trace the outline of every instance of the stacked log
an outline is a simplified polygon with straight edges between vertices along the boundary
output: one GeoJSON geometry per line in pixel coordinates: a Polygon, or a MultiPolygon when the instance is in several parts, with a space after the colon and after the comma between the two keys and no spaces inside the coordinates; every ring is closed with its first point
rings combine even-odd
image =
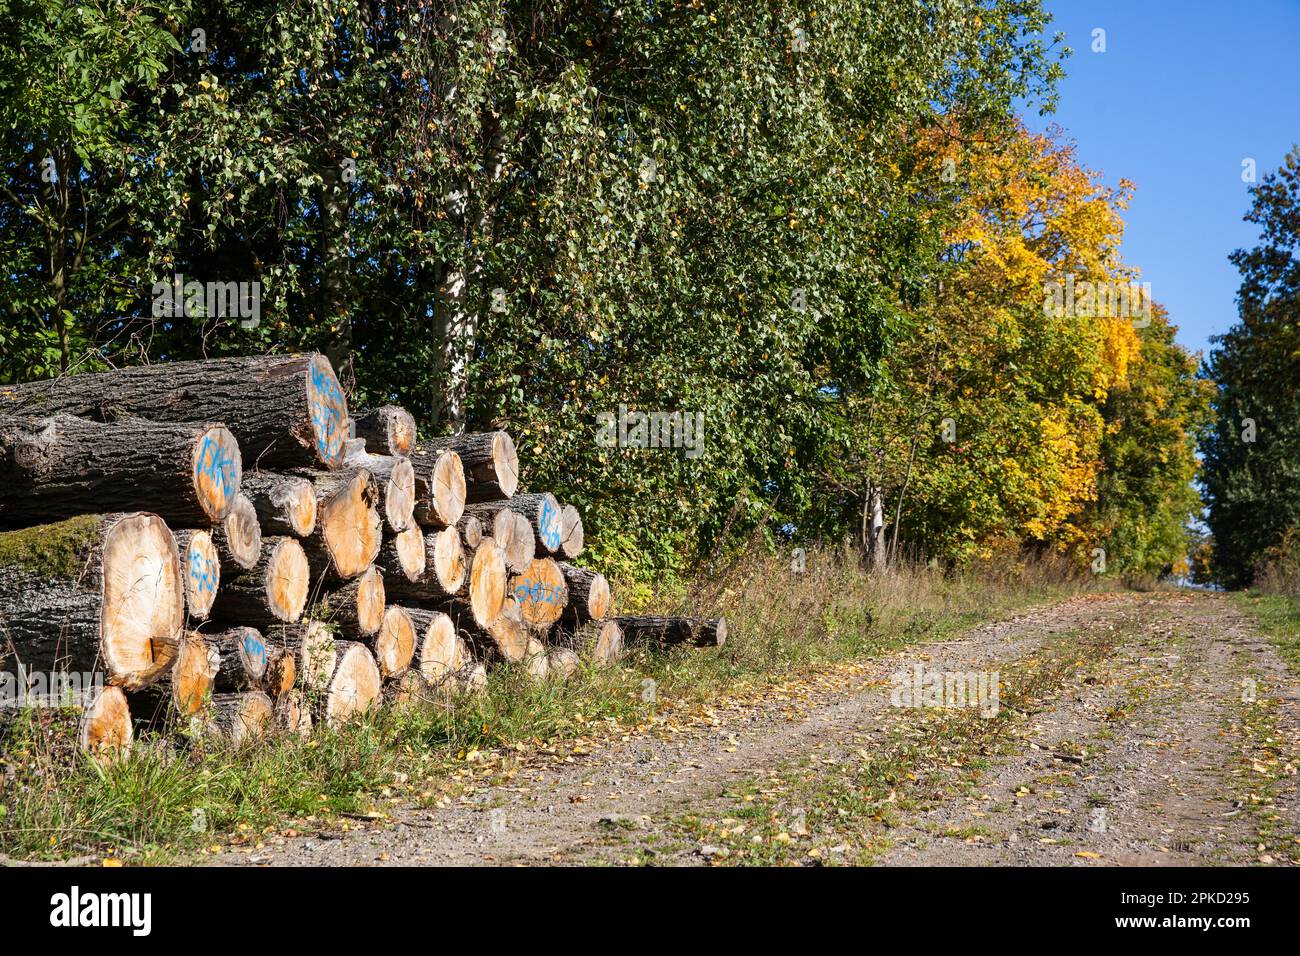
{"type": "Polygon", "coordinates": [[[130,747],[136,720],[240,745],[271,732],[305,734],[355,718],[382,704],[451,699],[486,687],[490,667],[514,666],[536,679],[567,679],[584,663],[612,664],[627,643],[721,645],[726,622],[675,618],[610,618],[611,593],[603,575],[572,563],[585,549],[582,515],[547,492],[520,493],[518,455],[508,433],[492,431],[417,442],[414,417],[394,405],[366,411],[351,423],[344,394],[327,360],[318,354],[189,362],[98,373],[5,388],[0,395],[0,530],[1,665],[12,655],[27,669],[86,672],[99,682],[68,711],[82,745],[103,760],[130,747]]]}

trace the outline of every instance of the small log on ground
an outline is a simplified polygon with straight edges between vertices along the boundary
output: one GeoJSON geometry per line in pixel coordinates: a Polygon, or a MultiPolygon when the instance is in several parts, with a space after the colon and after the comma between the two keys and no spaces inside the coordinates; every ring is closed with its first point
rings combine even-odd
{"type": "Polygon", "coordinates": [[[502,551],[507,568],[512,571],[524,571],[535,558],[537,549],[536,541],[531,522],[524,516],[510,509],[506,500],[469,506],[470,515],[479,519],[483,526],[485,535],[490,535],[502,551]]]}
{"type": "Polygon", "coordinates": [[[377,634],[383,622],[386,599],[386,591],[383,575],[374,565],[358,576],[345,583],[325,597],[313,612],[313,617],[335,626],[341,634],[351,639],[360,640],[372,637],[377,634]]]}
{"type": "Polygon", "coordinates": [[[415,628],[408,610],[398,606],[389,606],[383,612],[381,624],[375,635],[367,642],[373,652],[381,677],[386,680],[400,675],[411,667],[417,637],[415,628]]]}
{"type": "Polygon", "coordinates": [[[345,458],[345,469],[364,469],[375,479],[379,493],[378,507],[387,527],[396,533],[415,525],[414,513],[417,500],[415,472],[409,458],[363,453],[345,458]]]}
{"type": "Polygon", "coordinates": [[[309,620],[296,625],[283,627],[277,630],[285,652],[293,659],[299,685],[310,691],[321,691],[326,687],[335,665],[337,641],[330,629],[320,621],[309,620]]]}
{"type": "Polygon", "coordinates": [[[624,642],[621,629],[613,618],[600,621],[592,621],[582,624],[562,620],[551,633],[550,640],[554,645],[572,649],[582,657],[599,666],[611,664],[620,659],[624,652],[624,642]]]}
{"type": "Polygon", "coordinates": [[[445,613],[419,608],[404,608],[415,630],[415,646],[410,668],[419,672],[430,687],[436,687],[455,672],[458,666],[457,654],[458,650],[456,627],[452,619],[445,613]]]}
{"type": "Polygon", "coordinates": [[[563,617],[582,623],[589,620],[600,620],[606,617],[610,609],[610,591],[607,580],[602,574],[560,561],[558,566],[564,578],[568,591],[568,605],[563,617]]]}
{"type": "Polygon", "coordinates": [[[63,762],[72,756],[62,744],[66,742],[75,746],[101,765],[107,765],[128,755],[132,749],[134,733],[133,718],[128,698],[119,687],[92,684],[84,687],[68,686],[44,693],[29,687],[21,700],[0,696],[0,742],[4,741],[4,727],[21,713],[33,715],[35,724],[52,744],[54,761],[63,762]]]}
{"type": "Polygon", "coordinates": [[[459,455],[466,484],[466,502],[480,502],[512,497],[518,486],[519,464],[514,442],[505,431],[483,433],[471,433],[451,438],[440,438],[416,446],[412,453],[413,460],[417,454],[429,454],[444,450],[454,451],[459,455]]]}
{"type": "Polygon", "coordinates": [[[221,573],[232,576],[255,567],[261,554],[261,526],[254,507],[246,495],[240,494],[234,501],[226,517],[212,529],[211,535],[219,557],[221,573]]]}
{"type": "Polygon", "coordinates": [[[555,646],[547,649],[547,670],[548,676],[561,680],[566,680],[574,674],[580,665],[580,657],[574,650],[565,647],[555,646]]]}
{"type": "Polygon", "coordinates": [[[274,706],[276,726],[285,732],[307,738],[312,733],[313,723],[310,705],[304,692],[297,689],[290,689],[276,698],[274,706]]]}
{"type": "Polygon", "coordinates": [[[416,505],[414,511],[415,520],[424,526],[439,527],[455,525],[462,516],[466,501],[466,483],[460,457],[453,451],[422,452],[417,449],[413,453],[412,464],[414,469],[416,505]]]}
{"type": "Polygon", "coordinates": [[[220,655],[210,644],[210,639],[190,630],[179,641],[174,664],[163,677],[149,686],[128,695],[133,716],[141,721],[157,723],[171,716],[187,718],[199,713],[208,702],[216,688],[216,679],[221,663],[220,655]]]}
{"type": "Polygon", "coordinates": [[[690,644],[701,647],[721,647],[727,639],[727,623],[725,618],[711,619],[688,617],[640,616],[623,616],[615,619],[623,633],[625,644],[648,644],[661,645],[690,644]]]}
{"type": "Polygon", "coordinates": [[[220,584],[220,561],[216,546],[209,532],[201,530],[181,530],[175,532],[182,572],[185,576],[185,590],[187,615],[192,622],[200,622],[207,619],[220,584]]]}
{"type": "Polygon", "coordinates": [[[193,423],[223,422],[237,439],[246,463],[263,467],[319,463],[328,468],[339,468],[349,424],[346,398],[328,360],[318,354],[208,359],[129,368],[94,374],[64,376],[54,380],[7,386],[0,396],[0,414],[50,415],[64,413],[108,422],[127,414],[158,421],[193,423]]]}
{"type": "Polygon", "coordinates": [[[153,514],[138,513],[123,515],[83,516],[56,523],[0,534],[0,621],[4,621],[4,644],[0,646],[0,666],[9,645],[28,670],[104,672],[108,682],[134,691],[157,680],[172,666],[185,623],[184,583],[175,538],[162,520],[153,514]]]}
{"type": "Polygon", "coordinates": [[[211,615],[215,620],[261,627],[281,623],[295,623],[300,619],[306,603],[310,582],[310,570],[306,554],[298,539],[287,537],[263,538],[259,559],[251,569],[224,580],[212,606],[211,615]]]}
{"type": "Polygon", "coordinates": [[[384,539],[374,563],[390,581],[398,579],[413,583],[421,581],[427,566],[425,536],[423,530],[417,525],[384,539]]]}
{"type": "Polygon", "coordinates": [[[549,558],[538,558],[533,561],[525,571],[512,577],[509,584],[509,592],[518,601],[523,619],[531,626],[537,628],[547,628],[560,619],[569,603],[568,585],[558,563],[549,558]]]}
{"type": "Polygon", "coordinates": [[[364,440],[366,447],[375,453],[398,456],[409,456],[414,445],[417,432],[415,420],[407,410],[398,406],[390,405],[363,412],[354,419],[356,438],[364,440]]]}
{"type": "Polygon", "coordinates": [[[315,530],[317,515],[317,502],[313,486],[307,479],[298,476],[277,474],[270,472],[256,471],[244,475],[241,489],[253,505],[264,533],[268,535],[307,537],[315,530]]]}
{"type": "Polygon", "coordinates": [[[358,469],[344,474],[324,476],[319,474],[312,482],[317,494],[318,507],[316,532],[304,542],[313,577],[322,577],[333,583],[349,580],[361,574],[374,563],[382,543],[382,520],[377,509],[379,495],[377,483],[366,469],[358,469]]]}
{"type": "Polygon", "coordinates": [[[465,514],[457,524],[457,528],[460,533],[462,541],[466,548],[472,551],[477,548],[484,534],[483,524],[477,516],[470,514],[465,514]]]}
{"type": "Polygon", "coordinates": [[[424,534],[424,570],[414,581],[406,577],[389,579],[389,595],[396,600],[440,601],[450,598],[465,588],[466,562],[459,535],[454,526],[424,534]]]}
{"type": "Polygon", "coordinates": [[[86,513],[148,509],[165,520],[182,525],[206,525],[222,520],[240,491],[242,464],[239,447],[232,433],[220,424],[185,425],[128,419],[107,424],[59,414],[51,417],[0,417],[0,526],[15,527],[43,523],[86,513]]]}
{"type": "Polygon", "coordinates": [[[545,680],[549,674],[549,659],[547,649],[541,641],[534,638],[529,640],[526,646],[523,662],[527,675],[534,681],[539,682],[545,680]]]}
{"type": "Polygon", "coordinates": [[[334,667],[322,693],[320,713],[327,725],[336,726],[356,715],[364,713],[381,700],[382,682],[379,670],[371,651],[361,643],[337,640],[334,667]]]}
{"type": "Polygon", "coordinates": [[[560,556],[572,560],[577,558],[585,550],[585,535],[581,515],[577,508],[570,504],[561,505],[560,529],[560,545],[557,552],[560,556]]]}
{"type": "Polygon", "coordinates": [[[133,741],[133,724],[128,701],[119,687],[108,686],[96,691],[87,691],[80,704],[81,711],[77,733],[79,747],[101,763],[111,762],[129,755],[133,741]]]}
{"type": "Polygon", "coordinates": [[[262,691],[248,691],[240,693],[218,694],[213,697],[205,729],[207,734],[227,741],[236,746],[261,737],[268,733],[275,724],[275,710],[271,699],[262,691]]]}
{"type": "Polygon", "coordinates": [[[385,684],[383,692],[383,702],[385,706],[401,709],[416,703],[433,700],[435,695],[433,689],[419,671],[415,667],[411,667],[395,678],[385,684]]]}
{"type": "Polygon", "coordinates": [[[457,682],[460,693],[468,695],[486,692],[488,684],[488,679],[486,667],[482,662],[475,662],[468,665],[457,673],[457,682]]]}

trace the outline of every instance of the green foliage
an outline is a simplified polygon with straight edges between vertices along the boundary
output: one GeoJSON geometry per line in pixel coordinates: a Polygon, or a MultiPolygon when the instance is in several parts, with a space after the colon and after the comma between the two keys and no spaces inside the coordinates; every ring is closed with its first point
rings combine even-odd
{"type": "Polygon", "coordinates": [[[1267,176],[1253,189],[1253,205],[1245,219],[1261,227],[1261,243],[1250,250],[1237,250],[1231,258],[1243,276],[1238,295],[1239,323],[1218,339],[1205,372],[1220,388],[1214,403],[1215,421],[1201,442],[1209,525],[1214,536],[1214,568],[1220,581],[1231,588],[1250,584],[1258,562],[1300,523],[1300,390],[1295,387],[1300,378],[1300,148],[1292,148],[1280,170],[1267,176]]]}
{"type": "Polygon", "coordinates": [[[55,523],[0,533],[0,568],[19,568],[46,579],[74,577],[84,569],[88,544],[93,541],[99,528],[100,520],[96,515],[76,517],[55,523]]]}

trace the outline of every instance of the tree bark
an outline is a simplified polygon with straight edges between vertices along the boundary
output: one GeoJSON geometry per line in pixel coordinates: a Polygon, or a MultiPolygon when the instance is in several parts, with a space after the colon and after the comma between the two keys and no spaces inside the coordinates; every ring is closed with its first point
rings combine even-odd
{"type": "Polygon", "coordinates": [[[61,415],[44,418],[24,416],[0,418],[0,526],[15,527],[44,523],[86,513],[119,512],[148,509],[167,521],[185,525],[207,525],[224,519],[240,490],[242,465],[238,443],[224,426],[217,424],[192,425],[160,423],[131,419],[105,423],[61,415]]]}
{"type": "Polygon", "coordinates": [[[187,614],[191,621],[197,623],[207,619],[220,584],[220,561],[216,546],[209,532],[201,530],[181,530],[175,532],[182,571],[185,577],[185,590],[187,614]]]}
{"type": "Polygon", "coordinates": [[[310,736],[313,728],[313,722],[310,705],[304,692],[297,689],[289,689],[276,698],[274,707],[276,724],[281,730],[304,738],[310,736]]]}
{"type": "Polygon", "coordinates": [[[408,607],[404,608],[415,630],[415,644],[411,668],[419,673],[431,688],[436,688],[444,681],[450,679],[460,666],[458,638],[455,625],[450,617],[445,613],[428,609],[408,607]]]}
{"type": "Polygon", "coordinates": [[[173,664],[184,627],[184,583],[175,538],[157,515],[139,513],[81,517],[0,535],[0,659],[12,653],[28,670],[105,672],[107,682],[134,691],[159,679],[173,664]]]}
{"type": "Polygon", "coordinates": [[[64,376],[54,380],[7,386],[0,398],[0,414],[50,415],[64,413],[108,422],[125,414],[160,421],[192,423],[222,422],[235,435],[246,462],[261,467],[319,465],[332,469],[341,466],[344,440],[349,429],[346,397],[326,357],[316,354],[213,359],[160,364],[85,375],[64,376]]]}
{"type": "Polygon", "coordinates": [[[251,569],[224,580],[212,606],[211,617],[219,621],[260,627],[283,623],[295,623],[300,619],[307,600],[311,574],[307,557],[299,540],[291,537],[272,537],[263,539],[258,560],[251,569]]]}
{"type": "Polygon", "coordinates": [[[464,546],[471,552],[478,547],[484,535],[484,526],[478,517],[470,514],[463,516],[457,524],[457,528],[460,533],[464,546]]]}
{"type": "Polygon", "coordinates": [[[270,698],[262,691],[248,691],[244,692],[214,695],[210,708],[210,715],[205,724],[205,732],[209,735],[226,741],[237,746],[266,735],[275,724],[274,706],[270,698]]]}
{"type": "Polygon", "coordinates": [[[317,515],[317,502],[313,485],[306,479],[298,476],[277,474],[270,472],[256,471],[244,475],[241,491],[251,500],[264,533],[269,535],[307,537],[315,530],[317,515]]]}
{"type": "Polygon", "coordinates": [[[417,431],[415,420],[407,410],[398,406],[389,405],[361,413],[355,420],[355,435],[365,441],[367,449],[374,453],[397,456],[409,456],[415,443],[417,431]]]}
{"type": "Polygon", "coordinates": [[[682,617],[642,616],[625,616],[614,619],[623,632],[625,644],[641,643],[662,645],[691,644],[701,647],[713,646],[720,647],[725,643],[727,636],[727,623],[725,618],[710,619],[682,617]]]}
{"type": "Polygon", "coordinates": [[[214,689],[219,692],[240,692],[253,690],[268,691],[271,658],[270,649],[262,633],[254,628],[240,626],[218,633],[206,636],[207,646],[218,664],[213,680],[214,689]]]}
{"type": "Polygon", "coordinates": [[[553,495],[548,492],[520,495],[511,498],[505,506],[527,519],[536,541],[537,548],[544,553],[552,554],[557,552],[561,545],[561,519],[559,506],[553,495]]]}
{"type": "Polygon", "coordinates": [[[371,651],[361,643],[337,640],[334,667],[324,688],[320,708],[322,718],[328,726],[337,726],[355,716],[366,712],[381,699],[382,682],[379,670],[371,651]]]}

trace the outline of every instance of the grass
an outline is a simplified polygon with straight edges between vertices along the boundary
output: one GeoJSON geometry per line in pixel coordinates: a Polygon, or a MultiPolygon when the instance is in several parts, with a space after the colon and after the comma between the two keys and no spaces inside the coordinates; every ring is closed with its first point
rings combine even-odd
{"type": "Polygon", "coordinates": [[[1294,675],[1300,675],[1300,598],[1284,594],[1250,591],[1234,593],[1232,596],[1238,607],[1253,618],[1259,627],[1274,644],[1294,675]]]}
{"type": "Polygon", "coordinates": [[[907,643],[936,639],[1013,610],[1064,596],[1086,586],[1050,563],[982,568],[958,575],[917,568],[868,577],[844,554],[809,554],[804,572],[795,574],[784,559],[750,554],[672,593],[654,595],[646,603],[657,611],[728,616],[731,636],[723,649],[631,653],[617,668],[582,668],[570,681],[534,683],[516,666],[495,667],[484,692],[452,702],[383,710],[336,730],[320,730],[307,740],[275,738],[240,747],[144,731],[131,757],[102,769],[69,748],[66,729],[34,712],[21,713],[0,732],[0,853],[23,859],[109,858],[148,863],[180,861],[210,845],[232,840],[253,845],[284,830],[346,827],[353,818],[379,818],[394,801],[428,804],[453,798],[468,767],[494,766],[507,779],[512,761],[589,733],[594,726],[630,729],[654,713],[704,703],[725,689],[758,688],[839,661],[868,657],[907,643]]]}

